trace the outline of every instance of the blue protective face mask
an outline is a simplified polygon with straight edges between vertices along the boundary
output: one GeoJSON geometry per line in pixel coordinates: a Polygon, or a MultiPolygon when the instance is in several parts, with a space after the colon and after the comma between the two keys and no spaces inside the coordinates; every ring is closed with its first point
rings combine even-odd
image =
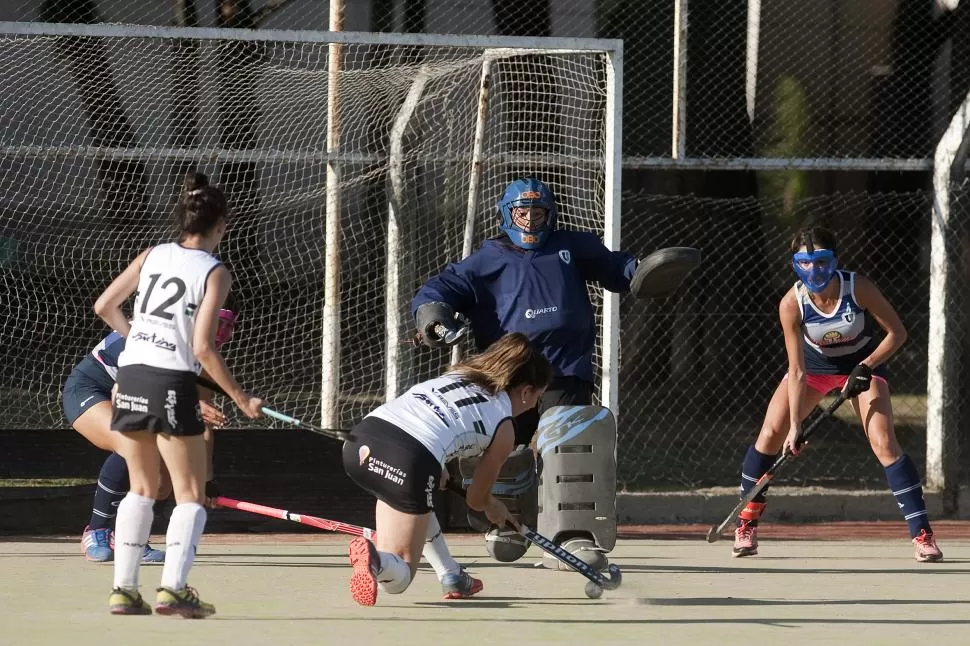
{"type": "Polygon", "coordinates": [[[794,271],[803,284],[813,293],[821,292],[828,284],[834,275],[837,268],[837,261],[833,251],[826,249],[819,249],[811,252],[803,251],[794,253],[792,262],[794,271]]]}

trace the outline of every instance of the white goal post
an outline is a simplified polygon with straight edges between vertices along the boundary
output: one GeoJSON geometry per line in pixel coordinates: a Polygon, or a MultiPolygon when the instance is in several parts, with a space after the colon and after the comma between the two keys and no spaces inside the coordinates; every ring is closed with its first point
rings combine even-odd
{"type": "MultiPolygon", "coordinates": [[[[597,232],[610,249],[620,248],[622,45],[619,40],[181,28],[0,22],[0,83],[13,90],[0,98],[0,243],[0,293],[13,304],[0,328],[0,413],[16,428],[63,427],[58,397],[66,374],[107,331],[90,313],[94,295],[143,247],[171,238],[173,196],[182,172],[194,165],[227,189],[233,211],[229,233],[219,252],[231,267],[242,310],[237,338],[227,347],[228,360],[246,387],[290,412],[332,428],[351,424],[373,406],[448,364],[446,352],[417,351],[405,343],[413,333],[409,301],[420,284],[448,262],[458,260],[499,229],[494,205],[508,181],[525,174],[539,176],[560,196],[563,226],[597,232]],[[339,45],[340,60],[330,66],[331,45],[339,45]]],[[[601,330],[597,351],[601,403],[618,409],[619,325],[618,296],[591,288],[601,330]]]]}

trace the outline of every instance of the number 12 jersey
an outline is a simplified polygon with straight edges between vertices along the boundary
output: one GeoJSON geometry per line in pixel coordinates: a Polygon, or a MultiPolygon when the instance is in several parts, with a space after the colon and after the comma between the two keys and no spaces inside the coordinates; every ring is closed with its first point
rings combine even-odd
{"type": "Polygon", "coordinates": [[[221,262],[207,251],[183,247],[175,242],[153,247],[146,256],[140,273],[130,333],[118,362],[119,367],[130,365],[145,365],[177,371],[201,372],[201,366],[193,352],[193,338],[197,311],[204,295],[207,278],[221,262]]]}

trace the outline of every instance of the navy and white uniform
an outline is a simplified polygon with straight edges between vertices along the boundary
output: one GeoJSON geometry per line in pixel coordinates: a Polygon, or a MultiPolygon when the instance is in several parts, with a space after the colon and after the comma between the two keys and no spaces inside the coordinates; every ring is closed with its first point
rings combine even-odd
{"type": "Polygon", "coordinates": [[[504,392],[493,394],[457,375],[444,375],[418,384],[396,399],[373,410],[353,429],[351,439],[344,444],[343,455],[345,472],[362,488],[399,511],[418,514],[425,513],[432,508],[432,493],[436,489],[444,464],[453,458],[482,456],[491,444],[497,430],[503,422],[512,419],[510,398],[504,392]]]}
{"type": "Polygon", "coordinates": [[[176,435],[198,435],[204,431],[199,405],[196,377],[201,371],[201,365],[194,354],[193,339],[198,308],[204,297],[208,276],[222,263],[209,252],[170,243],[152,248],[145,257],[139,276],[138,290],[134,305],[133,320],[125,348],[118,360],[118,391],[113,404],[112,429],[120,431],[148,430],[176,435]]]}
{"type": "Polygon", "coordinates": [[[422,304],[442,301],[469,318],[478,350],[482,351],[507,333],[518,332],[526,334],[542,351],[553,367],[556,377],[574,377],[591,384],[594,375],[592,358],[596,334],[594,313],[587,290],[587,282],[596,282],[611,292],[627,292],[638,261],[626,252],[610,251],[594,233],[555,229],[541,248],[533,250],[518,248],[505,234],[486,240],[479,250],[460,262],[447,265],[440,274],[429,279],[419,290],[412,301],[412,316],[422,304]]]}
{"type": "Polygon", "coordinates": [[[80,415],[97,403],[110,400],[111,391],[117,376],[119,357],[125,347],[125,338],[118,331],[113,331],[101,341],[74,367],[63,387],[63,410],[70,424],[73,424],[80,415]]]}
{"type": "MultiPolygon", "coordinates": [[[[848,375],[852,369],[871,354],[878,344],[874,334],[877,325],[855,298],[855,272],[838,270],[833,280],[839,279],[840,291],[838,304],[830,313],[822,312],[812,301],[807,290],[799,280],[793,287],[795,297],[799,305],[806,373],[810,375],[848,375]]],[[[872,372],[884,378],[887,371],[884,364],[872,372]]]]}

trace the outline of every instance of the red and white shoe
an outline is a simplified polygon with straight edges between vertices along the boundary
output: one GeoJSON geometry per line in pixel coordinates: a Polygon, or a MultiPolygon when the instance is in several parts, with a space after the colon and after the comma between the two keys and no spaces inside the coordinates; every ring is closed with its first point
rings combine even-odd
{"type": "Polygon", "coordinates": [[[350,591],[353,598],[357,603],[363,606],[375,606],[377,599],[378,586],[376,577],[380,572],[380,557],[374,545],[368,540],[362,537],[357,537],[350,542],[349,549],[349,559],[354,571],[350,580],[350,591]]]}
{"type": "Polygon", "coordinates": [[[742,557],[754,555],[758,554],[758,530],[757,526],[753,526],[747,521],[742,520],[740,526],[735,529],[735,541],[733,547],[733,557],[742,557]]]}
{"type": "Polygon", "coordinates": [[[937,545],[933,533],[928,533],[923,529],[918,536],[912,539],[915,549],[915,560],[918,562],[939,562],[943,560],[943,554],[937,545]]]}

